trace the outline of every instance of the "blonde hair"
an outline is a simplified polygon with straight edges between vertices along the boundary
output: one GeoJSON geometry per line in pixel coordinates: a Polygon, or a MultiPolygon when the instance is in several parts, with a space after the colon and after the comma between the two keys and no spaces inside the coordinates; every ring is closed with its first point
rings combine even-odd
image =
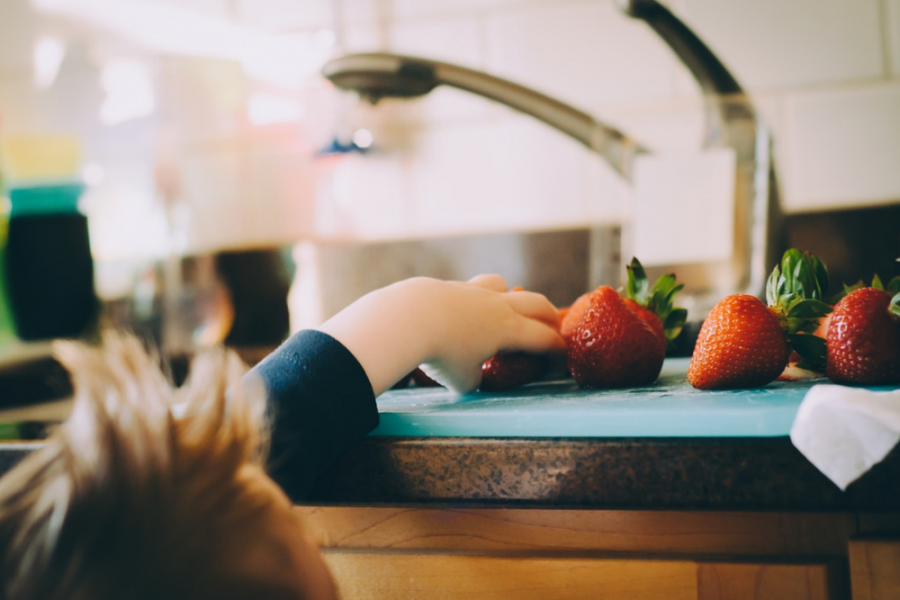
{"type": "Polygon", "coordinates": [[[107,332],[99,348],[67,343],[57,346],[57,356],[72,374],[75,396],[72,416],[39,448],[0,481],[0,599],[95,600],[116,599],[233,597],[237,589],[249,590],[244,582],[234,582],[233,531],[245,531],[273,500],[244,486],[248,470],[260,472],[266,448],[263,394],[239,384],[246,368],[233,352],[218,349],[195,359],[188,381],[178,390],[169,384],[153,358],[134,337],[107,332]]]}

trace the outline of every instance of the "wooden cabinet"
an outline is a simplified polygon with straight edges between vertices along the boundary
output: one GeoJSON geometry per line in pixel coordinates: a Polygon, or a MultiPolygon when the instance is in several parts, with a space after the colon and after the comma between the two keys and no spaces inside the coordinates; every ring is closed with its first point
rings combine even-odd
{"type": "Polygon", "coordinates": [[[549,600],[572,598],[606,598],[613,600],[664,598],[675,600],[694,600],[698,598],[695,564],[673,561],[561,557],[548,558],[419,554],[352,553],[338,552],[326,554],[326,560],[333,573],[342,597],[369,600],[393,598],[412,598],[424,600],[488,599],[549,600]]]}
{"type": "Polygon", "coordinates": [[[738,563],[698,563],[697,568],[697,600],[835,600],[846,596],[842,573],[843,567],[838,560],[825,561],[819,560],[802,560],[798,563],[768,563],[760,562],[738,563]]]}
{"type": "Polygon", "coordinates": [[[900,599],[900,537],[882,538],[867,536],[849,541],[849,559],[852,582],[852,595],[854,600],[893,600],[900,599]]]}
{"type": "Polygon", "coordinates": [[[325,555],[343,598],[371,600],[414,598],[420,600],[483,599],[548,600],[582,598],[601,598],[609,600],[663,599],[668,600],[830,600],[844,597],[840,588],[831,585],[837,566],[816,562],[792,564],[744,563],[723,563],[643,558],[620,559],[595,557],[511,557],[369,552],[362,553],[330,552],[325,555]]]}
{"type": "Polygon", "coordinates": [[[900,600],[900,542],[895,538],[860,538],[866,516],[853,513],[568,510],[550,509],[498,509],[358,506],[354,507],[297,507],[321,547],[344,599],[376,600],[527,599],[602,598],[612,600],[843,600],[851,597],[851,572],[853,600],[900,600]]]}

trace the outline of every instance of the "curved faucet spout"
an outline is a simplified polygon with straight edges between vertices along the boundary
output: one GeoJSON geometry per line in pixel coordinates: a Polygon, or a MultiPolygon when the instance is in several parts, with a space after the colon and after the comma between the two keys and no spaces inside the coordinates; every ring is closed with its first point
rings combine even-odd
{"type": "Polygon", "coordinates": [[[730,72],[696,34],[682,22],[667,8],[655,0],[618,0],[619,7],[627,15],[646,22],[670,47],[691,72],[704,92],[711,95],[723,95],[742,94],[744,90],[730,72]]]}
{"type": "MultiPolygon", "coordinates": [[[[699,299],[697,305],[707,311],[721,288],[762,296],[769,265],[776,264],[785,245],[782,235],[776,172],[768,131],[760,121],[755,107],[736,79],[719,59],[689,27],[657,0],[616,0],[624,13],[645,23],[659,35],[691,72],[704,94],[706,128],[703,149],[726,148],[734,151],[734,223],[730,254],[706,261],[679,265],[689,272],[685,287],[699,299]]],[[[633,162],[637,156],[648,151],[624,133],[565,103],[513,82],[460,66],[420,58],[380,53],[347,55],[324,65],[323,74],[339,88],[354,91],[373,102],[385,97],[409,98],[426,94],[439,85],[448,85],[489,98],[537,118],[578,141],[603,157],[619,174],[632,183],[633,162]]],[[[660,275],[673,269],[677,265],[654,265],[660,275]]]]}
{"type": "MultiPolygon", "coordinates": [[[[729,70],[703,41],[686,25],[667,8],[656,0],[618,0],[618,4],[623,13],[631,17],[645,22],[670,48],[692,74],[703,94],[707,107],[706,114],[706,144],[717,143],[716,136],[724,136],[726,142],[741,145],[740,141],[734,142],[731,123],[738,121],[757,121],[754,106],[749,101],[735,102],[734,98],[745,97],[745,91],[729,70]]],[[[748,147],[753,147],[755,143],[751,139],[748,147]]]]}
{"type": "Polygon", "coordinates": [[[427,59],[384,53],[349,54],[328,62],[323,68],[322,73],[339,88],[354,91],[373,103],[385,97],[409,98],[425,95],[439,85],[451,86],[494,100],[538,119],[573,138],[600,155],[625,179],[630,180],[633,157],[647,150],[619,130],[599,121],[589,114],[551,97],[516,83],[478,71],[452,64],[427,59]]]}

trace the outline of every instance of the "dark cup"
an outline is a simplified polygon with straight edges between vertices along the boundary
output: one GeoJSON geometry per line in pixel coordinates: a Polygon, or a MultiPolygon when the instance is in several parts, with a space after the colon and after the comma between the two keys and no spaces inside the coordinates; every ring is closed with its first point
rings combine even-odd
{"type": "Polygon", "coordinates": [[[78,212],[77,203],[83,186],[71,184],[12,189],[9,193],[12,205],[3,267],[10,310],[18,337],[25,341],[79,337],[86,332],[95,319],[98,304],[94,288],[92,259],[86,217],[78,212]]]}

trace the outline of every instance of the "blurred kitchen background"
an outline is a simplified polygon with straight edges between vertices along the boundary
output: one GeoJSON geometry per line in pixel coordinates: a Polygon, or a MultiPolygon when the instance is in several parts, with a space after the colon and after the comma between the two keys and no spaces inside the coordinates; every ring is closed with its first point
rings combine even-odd
{"type": "MultiPolygon", "coordinates": [[[[173,355],[225,339],[255,359],[293,330],[317,324],[366,291],[414,274],[460,279],[493,270],[564,305],[595,284],[617,282],[623,226],[636,216],[633,189],[599,155],[530,117],[463,91],[442,87],[418,100],[385,100],[372,107],[333,87],[319,72],[326,61],[350,52],[391,52],[451,62],[521,83],[581,109],[630,135],[657,154],[678,156],[698,152],[704,141],[705,98],[687,68],[646,24],[625,15],[613,0],[3,0],[0,6],[0,173],[5,189],[64,181],[85,185],[77,206],[87,217],[95,287],[106,320],[150,331],[173,355]]],[[[746,89],[773,144],[786,244],[814,251],[826,260],[836,282],[896,275],[900,253],[900,0],[673,0],[664,3],[700,36],[746,89]]],[[[24,348],[7,327],[6,348],[24,348]]]]}

